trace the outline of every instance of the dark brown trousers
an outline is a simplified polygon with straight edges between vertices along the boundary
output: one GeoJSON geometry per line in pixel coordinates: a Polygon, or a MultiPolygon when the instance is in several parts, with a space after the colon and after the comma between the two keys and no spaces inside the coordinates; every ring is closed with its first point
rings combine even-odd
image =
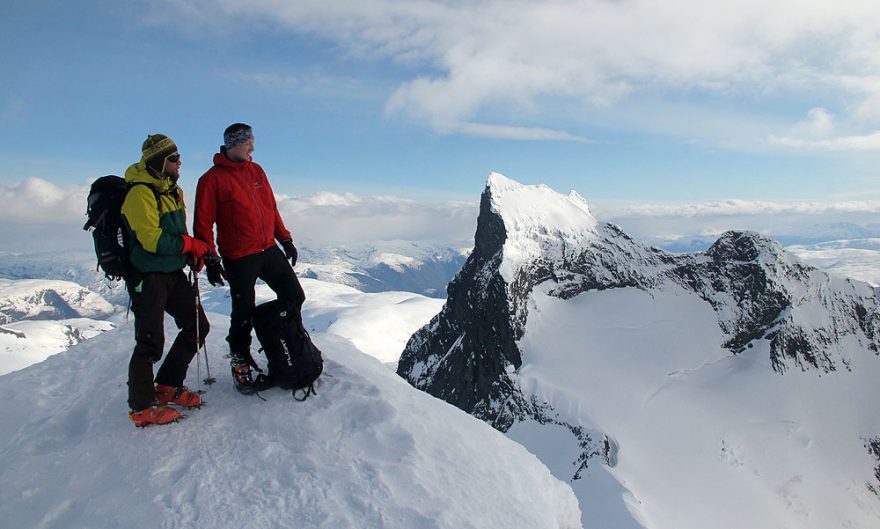
{"type": "Polygon", "coordinates": [[[197,342],[202,345],[209,330],[209,323],[201,307],[197,307],[195,290],[182,270],[169,273],[152,272],[143,274],[143,280],[140,289],[129,288],[132,302],[131,309],[134,315],[136,344],[129,365],[129,405],[132,410],[138,411],[151,405],[155,399],[153,365],[161,360],[165,342],[164,323],[166,312],[172,317],[179,331],[155,377],[155,383],[176,387],[183,385],[188,367],[197,351],[197,342]],[[196,320],[197,316],[200,337],[196,337],[196,320]]]}

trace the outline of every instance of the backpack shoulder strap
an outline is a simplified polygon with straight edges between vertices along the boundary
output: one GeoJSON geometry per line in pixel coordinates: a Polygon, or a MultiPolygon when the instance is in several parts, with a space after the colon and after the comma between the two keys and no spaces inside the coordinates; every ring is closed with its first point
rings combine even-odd
{"type": "Polygon", "coordinates": [[[154,186],[149,184],[145,182],[134,182],[130,184],[126,193],[136,186],[142,185],[150,189],[153,193],[156,200],[157,205],[157,209],[161,214],[161,202],[160,195],[158,191],[154,186]]]}

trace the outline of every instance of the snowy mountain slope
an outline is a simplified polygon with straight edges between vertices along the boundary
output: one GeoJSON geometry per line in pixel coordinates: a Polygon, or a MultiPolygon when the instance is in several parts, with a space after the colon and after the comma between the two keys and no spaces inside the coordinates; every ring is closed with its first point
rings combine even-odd
{"type": "MultiPolygon", "coordinates": [[[[586,293],[566,301],[538,291],[533,297],[534,311],[521,342],[524,363],[518,372],[518,386],[549,405],[567,420],[607,435],[618,448],[614,466],[594,464],[581,481],[571,483],[581,500],[585,527],[599,527],[590,511],[598,508],[604,517],[622,517],[627,511],[648,528],[829,527],[871,528],[880,523],[880,500],[867,486],[877,484],[873,471],[876,463],[863,445],[880,431],[880,405],[875,397],[880,363],[870,355],[854,355],[851,370],[820,375],[817,371],[791,371],[782,376],[772,371],[767,340],[735,357],[720,345],[723,339],[710,306],[680,290],[648,292],[629,288],[586,293]],[[615,477],[631,499],[623,512],[620,492],[607,484],[606,472],[615,477]],[[610,497],[583,497],[579,488],[596,489],[602,482],[610,497]]],[[[518,440],[518,424],[511,429],[511,437],[518,440]]],[[[859,344],[850,342],[844,346],[857,351],[859,344]]],[[[577,447],[569,437],[569,451],[577,447]]]]}
{"type": "MultiPolygon", "coordinates": [[[[215,313],[209,314],[214,330],[207,341],[211,367],[219,382],[206,390],[206,405],[178,424],[137,430],[126,417],[126,366],[133,339],[130,326],[112,331],[26,369],[0,377],[0,396],[6,404],[0,412],[0,518],[20,527],[60,528],[83,527],[138,527],[359,528],[369,527],[482,528],[515,527],[544,528],[580,528],[578,506],[570,488],[553,478],[534,456],[482,423],[441,402],[415,391],[379,362],[357,351],[348,341],[328,333],[312,334],[325,355],[326,369],[316,396],[301,404],[279,389],[264,392],[265,401],[236,394],[226,371],[222,332],[229,320],[215,313]]],[[[194,388],[198,384],[194,362],[188,383],[194,388]]]]}
{"type": "Polygon", "coordinates": [[[90,318],[100,318],[108,316],[113,313],[113,307],[99,295],[77,284],[65,281],[37,280],[16,280],[0,279],[0,317],[6,323],[22,320],[40,320],[79,317],[90,318]]]}
{"type": "Polygon", "coordinates": [[[493,173],[483,194],[473,254],[449,288],[449,298],[441,313],[409,340],[397,372],[415,385],[487,421],[541,456],[561,479],[580,479],[572,484],[581,502],[585,527],[712,528],[737,527],[874,527],[880,520],[880,499],[872,492],[880,483],[874,474],[877,463],[868,448],[880,431],[876,384],[879,318],[877,294],[868,284],[834,277],[798,261],[775,243],[754,233],[728,232],[701,254],[675,255],[639,245],[615,226],[597,222],[579,195],[561,196],[542,186],[524,186],[493,173]]]}
{"type": "MultiPolygon", "coordinates": [[[[326,332],[349,340],[361,351],[386,363],[393,363],[397,361],[410,336],[433,317],[441,308],[443,301],[408,292],[393,292],[365,293],[344,285],[305,278],[300,280],[308,300],[303,307],[303,318],[309,332],[326,332]]],[[[207,310],[229,315],[231,307],[228,287],[211,287],[203,280],[200,284],[202,302],[207,310]]],[[[256,301],[260,303],[276,298],[275,294],[263,283],[256,285],[256,301]]],[[[217,332],[226,334],[228,328],[224,327],[217,332]]]]}
{"type": "MultiPolygon", "coordinates": [[[[301,247],[297,270],[298,276],[347,285],[365,292],[406,291],[437,298],[445,297],[445,287],[465,261],[470,249],[463,249],[453,241],[441,242],[381,241],[354,247],[301,247]]],[[[75,282],[99,294],[112,303],[121,306],[127,304],[127,295],[121,282],[108,282],[100,271],[96,271],[94,252],[64,252],[61,258],[57,252],[40,252],[22,253],[0,252],[0,277],[10,279],[26,279],[37,278],[65,280],[75,282]]],[[[92,241],[83,239],[83,248],[87,250],[92,241]]]]}
{"type": "MultiPolygon", "coordinates": [[[[302,284],[310,300],[303,308],[303,316],[310,329],[326,332],[348,339],[361,351],[385,363],[396,363],[410,336],[439,312],[443,304],[443,300],[423,296],[409,292],[390,292],[366,293],[341,285],[313,280],[303,279],[302,284]]],[[[273,299],[273,294],[266,288],[260,294],[267,299],[273,299]]]]}
{"type": "Polygon", "coordinates": [[[113,307],[99,295],[72,282],[47,280],[16,280],[0,279],[0,333],[0,374],[4,374],[30,365],[113,328],[114,324],[108,320],[113,313],[113,307]]]}
{"type": "Polygon", "coordinates": [[[22,253],[0,252],[0,278],[15,280],[42,279],[73,282],[99,295],[112,304],[123,307],[127,304],[128,296],[121,281],[111,282],[105,279],[104,274],[96,269],[95,253],[88,248],[92,243],[90,239],[83,239],[83,251],[68,251],[61,254],[54,252],[38,252],[22,253]]]}
{"type": "Polygon", "coordinates": [[[303,277],[338,283],[353,287],[364,292],[403,291],[413,292],[440,299],[445,296],[445,287],[465,261],[469,250],[462,250],[449,244],[406,241],[383,241],[359,246],[325,247],[303,247],[297,267],[298,274],[303,277]]]}
{"type": "Polygon", "coordinates": [[[20,369],[41,361],[50,356],[64,351],[76,344],[92,338],[115,327],[114,323],[110,321],[81,318],[71,318],[58,320],[21,321],[0,326],[0,375],[20,369]]]}
{"type": "MultiPolygon", "coordinates": [[[[13,323],[0,323],[0,374],[8,373],[40,361],[73,345],[110,329],[124,321],[124,306],[113,306],[93,291],[67,281],[19,279],[0,279],[0,316],[13,323]],[[40,321],[15,321],[24,318],[40,321]]],[[[363,293],[347,286],[308,279],[301,279],[311,300],[305,307],[305,318],[312,323],[312,330],[327,331],[351,340],[359,349],[385,362],[396,363],[410,335],[440,310],[443,301],[407,292],[363,293]]],[[[203,302],[208,309],[227,314],[231,311],[227,287],[211,288],[202,273],[200,281],[203,302]]],[[[274,294],[263,284],[257,286],[258,299],[263,302],[274,298],[274,294]]]]}

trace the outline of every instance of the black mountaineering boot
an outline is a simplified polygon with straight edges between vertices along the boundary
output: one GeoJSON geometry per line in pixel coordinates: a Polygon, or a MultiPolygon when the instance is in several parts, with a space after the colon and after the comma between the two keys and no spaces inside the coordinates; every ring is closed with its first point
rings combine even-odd
{"type": "Polygon", "coordinates": [[[237,357],[233,356],[231,360],[231,370],[235,388],[240,393],[246,395],[254,394],[256,391],[252,377],[250,365],[244,360],[237,357]]]}

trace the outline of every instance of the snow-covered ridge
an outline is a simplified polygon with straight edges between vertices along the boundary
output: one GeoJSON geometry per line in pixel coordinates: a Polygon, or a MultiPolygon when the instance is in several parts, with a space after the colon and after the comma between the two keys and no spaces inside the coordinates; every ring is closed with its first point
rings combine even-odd
{"type": "MultiPolygon", "coordinates": [[[[126,416],[126,366],[133,340],[131,325],[109,332],[32,367],[0,377],[0,481],[0,517],[18,527],[66,528],[73,527],[179,528],[200,527],[307,528],[428,527],[439,529],[525,527],[532,529],[574,529],[581,527],[579,507],[570,487],[554,478],[533,455],[479,421],[412,388],[376,360],[357,351],[350,342],[330,333],[312,333],[327,362],[315,396],[301,404],[279,389],[263,392],[264,400],[235,393],[226,368],[224,332],[229,319],[217,313],[208,314],[214,330],[208,337],[207,353],[218,383],[206,388],[206,405],[177,424],[136,430],[126,416]]],[[[194,361],[187,384],[194,389],[200,386],[194,361]]]]}
{"type": "Polygon", "coordinates": [[[523,264],[541,258],[546,259],[563,258],[567,248],[580,247],[597,237],[597,222],[591,213],[587,202],[574,191],[567,197],[562,198],[546,185],[525,186],[498,173],[492,173],[489,177],[487,187],[492,211],[500,216],[505,228],[504,257],[500,271],[503,277],[509,282],[514,282],[517,269],[523,264]]]}

